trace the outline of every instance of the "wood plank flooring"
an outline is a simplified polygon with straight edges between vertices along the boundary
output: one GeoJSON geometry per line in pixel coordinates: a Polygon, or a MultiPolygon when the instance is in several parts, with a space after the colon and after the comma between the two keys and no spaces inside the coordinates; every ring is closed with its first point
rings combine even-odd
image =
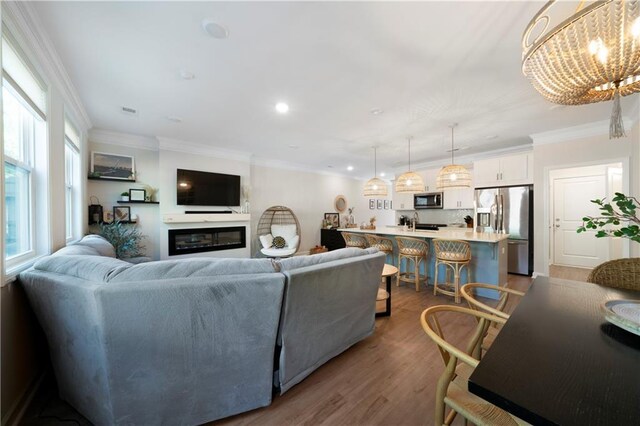
{"type": "MultiPolygon", "coordinates": [[[[209,425],[407,425],[432,424],[434,416],[435,385],[444,367],[443,362],[435,345],[422,330],[419,320],[421,312],[429,306],[441,304],[453,304],[452,299],[443,295],[434,296],[430,287],[417,293],[411,286],[394,287],[392,291],[392,316],[376,319],[376,330],[374,334],[327,363],[282,396],[274,396],[272,405],[215,422],[209,425]]],[[[449,322],[443,321],[445,337],[461,346],[476,323],[474,319],[454,315],[449,322]]],[[[509,275],[509,287],[526,291],[531,283],[531,278],[509,275]]],[[[516,301],[510,301],[509,312],[515,305],[516,301]]],[[[384,309],[383,302],[378,308],[384,309]]],[[[456,423],[463,424],[458,418],[456,423]]]]}

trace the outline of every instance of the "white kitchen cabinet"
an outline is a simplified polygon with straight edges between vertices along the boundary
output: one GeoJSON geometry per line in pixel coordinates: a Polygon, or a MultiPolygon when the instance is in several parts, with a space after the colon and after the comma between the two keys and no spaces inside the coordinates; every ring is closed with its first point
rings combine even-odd
{"type": "Polygon", "coordinates": [[[443,193],[443,209],[473,209],[474,193],[474,188],[462,188],[460,189],[455,189],[445,190],[443,193]]]}
{"type": "Polygon", "coordinates": [[[533,183],[533,157],[532,153],[524,153],[489,159],[474,162],[474,187],[480,187],[508,186],[533,183]]]}
{"type": "Polygon", "coordinates": [[[397,211],[402,210],[414,210],[414,193],[400,193],[396,192],[395,187],[395,181],[392,181],[392,201],[393,209],[397,211]]]}
{"type": "Polygon", "coordinates": [[[437,177],[439,173],[440,169],[429,169],[422,172],[421,175],[423,177],[425,185],[425,192],[438,192],[437,185],[437,177]]]}

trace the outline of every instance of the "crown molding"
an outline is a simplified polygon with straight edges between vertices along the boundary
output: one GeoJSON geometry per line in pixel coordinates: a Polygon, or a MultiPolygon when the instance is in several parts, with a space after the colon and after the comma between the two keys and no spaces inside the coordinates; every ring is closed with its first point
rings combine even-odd
{"type": "Polygon", "coordinates": [[[193,154],[238,161],[247,163],[251,161],[251,154],[243,151],[232,150],[223,148],[212,147],[207,145],[175,139],[163,137],[157,137],[159,144],[159,149],[163,150],[186,153],[193,154]]]}
{"type": "Polygon", "coordinates": [[[307,165],[303,165],[296,163],[288,162],[280,160],[276,160],[262,157],[252,156],[251,161],[251,165],[260,167],[271,168],[317,174],[345,178],[359,181],[363,181],[367,180],[360,177],[337,172],[313,168],[307,165]]]}
{"type": "MultiPolygon", "coordinates": [[[[533,141],[533,145],[536,146],[559,143],[571,140],[586,138],[596,136],[608,135],[610,120],[603,120],[599,121],[555,130],[530,135],[533,141]]],[[[623,118],[623,122],[633,126],[636,121],[632,116],[625,116],[623,118]]]]}
{"type": "MultiPolygon", "coordinates": [[[[456,156],[455,162],[469,168],[473,168],[473,162],[476,161],[495,157],[532,151],[533,145],[530,143],[497,149],[480,153],[469,154],[462,156],[456,156]]],[[[444,157],[443,159],[435,160],[413,164],[412,167],[413,171],[418,171],[427,169],[440,168],[450,163],[450,159],[444,157]]],[[[395,174],[397,175],[406,171],[406,167],[402,166],[394,169],[395,174]]]]}
{"type": "Polygon", "coordinates": [[[101,143],[137,149],[141,149],[154,151],[158,151],[159,147],[158,139],[154,137],[142,136],[94,128],[89,131],[89,141],[92,142],[101,143]]]}
{"type": "Polygon", "coordinates": [[[86,133],[92,127],[92,123],[72,82],[54,46],[45,32],[37,13],[30,2],[11,1],[2,3],[3,21],[7,26],[14,37],[27,46],[20,46],[34,58],[28,58],[35,66],[39,66],[42,70],[43,75],[41,77],[57,88],[60,92],[65,102],[65,106],[81,131],[86,133]]]}

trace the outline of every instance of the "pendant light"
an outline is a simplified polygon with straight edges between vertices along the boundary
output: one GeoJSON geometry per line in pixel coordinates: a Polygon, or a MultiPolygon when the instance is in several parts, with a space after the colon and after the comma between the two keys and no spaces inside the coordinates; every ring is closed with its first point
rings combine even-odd
{"type": "Polygon", "coordinates": [[[387,186],[385,182],[377,177],[377,147],[373,147],[374,151],[374,177],[368,180],[364,187],[363,196],[376,196],[387,197],[387,186]]]}
{"type": "Polygon", "coordinates": [[[437,179],[437,189],[446,189],[467,188],[471,186],[471,176],[468,170],[462,165],[455,164],[454,159],[454,128],[458,125],[455,123],[450,126],[451,130],[451,164],[442,168],[439,173],[437,179]]]}
{"type": "Polygon", "coordinates": [[[425,186],[422,178],[418,174],[411,171],[410,155],[411,143],[411,139],[409,136],[408,141],[408,171],[399,176],[396,180],[395,185],[396,192],[401,193],[410,193],[425,192],[425,186]]]}

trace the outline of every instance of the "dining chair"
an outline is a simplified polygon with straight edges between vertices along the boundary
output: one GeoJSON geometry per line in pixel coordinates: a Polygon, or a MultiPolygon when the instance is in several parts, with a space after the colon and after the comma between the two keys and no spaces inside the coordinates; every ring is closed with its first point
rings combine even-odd
{"type": "Polygon", "coordinates": [[[615,288],[635,290],[640,291],[640,258],[624,258],[605,262],[595,267],[591,272],[587,278],[587,282],[593,283],[608,287],[615,288]]]}
{"type": "MultiPolygon", "coordinates": [[[[464,285],[460,290],[462,296],[467,302],[470,309],[484,311],[507,320],[511,316],[504,311],[511,295],[521,297],[526,293],[517,290],[511,289],[505,286],[499,286],[481,283],[470,283],[464,285]],[[498,301],[495,307],[490,306],[478,300],[475,296],[475,290],[480,288],[492,290],[499,292],[500,294],[498,301]]],[[[488,324],[485,325],[484,337],[480,346],[481,349],[488,350],[497,336],[500,330],[500,326],[496,323],[488,324]]],[[[479,357],[480,353],[479,349],[475,355],[479,357]]]]}
{"type": "MultiPolygon", "coordinates": [[[[426,334],[435,342],[446,365],[445,369],[437,383],[436,394],[435,425],[450,425],[458,414],[475,425],[527,425],[527,423],[468,391],[468,377],[475,367],[479,364],[478,360],[471,355],[482,341],[483,333],[486,323],[492,323],[505,324],[505,319],[488,313],[458,306],[441,305],[428,308],[421,313],[421,324],[426,334]],[[442,313],[453,313],[472,316],[478,320],[478,324],[470,338],[464,351],[456,347],[446,340],[438,316],[442,313]],[[452,410],[445,416],[447,405],[452,410]]],[[[449,317],[446,322],[451,322],[449,317]]]]}

